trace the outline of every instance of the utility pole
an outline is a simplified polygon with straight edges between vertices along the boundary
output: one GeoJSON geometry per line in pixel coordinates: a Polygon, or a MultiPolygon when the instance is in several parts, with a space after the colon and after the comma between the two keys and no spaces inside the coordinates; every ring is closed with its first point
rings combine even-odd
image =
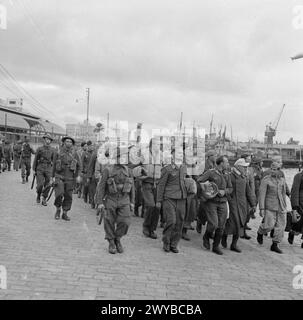
{"type": "Polygon", "coordinates": [[[109,113],[107,113],[107,137],[109,137],[109,113]]]}
{"type": "Polygon", "coordinates": [[[86,122],[87,131],[86,136],[87,134],[87,141],[89,137],[89,110],[90,94],[90,88],[88,88],[86,89],[87,97],[87,118],[86,120],[87,124],[86,122]]]}
{"type": "Polygon", "coordinates": [[[7,115],[5,112],[5,138],[6,140],[7,132],[7,115]]]}

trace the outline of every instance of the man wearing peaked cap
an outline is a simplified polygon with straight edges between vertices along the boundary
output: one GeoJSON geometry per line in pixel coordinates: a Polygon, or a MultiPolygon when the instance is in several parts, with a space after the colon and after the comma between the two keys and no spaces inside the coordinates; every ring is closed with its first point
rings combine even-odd
{"type": "Polygon", "coordinates": [[[235,163],[234,166],[247,167],[249,166],[249,163],[247,162],[242,158],[238,159],[235,163]]]}
{"type": "Polygon", "coordinates": [[[40,204],[42,194],[42,205],[47,207],[47,202],[46,200],[48,196],[49,192],[51,188],[51,181],[52,167],[54,159],[55,153],[56,153],[55,149],[51,147],[51,143],[54,139],[48,134],[43,135],[44,145],[38,148],[35,156],[32,168],[35,173],[37,181],[37,188],[36,186],[37,195],[36,202],[40,204]]]}
{"type": "Polygon", "coordinates": [[[215,168],[216,164],[216,162],[217,154],[215,150],[209,150],[206,154],[206,160],[205,167],[205,171],[207,171],[207,170],[215,168]]]}

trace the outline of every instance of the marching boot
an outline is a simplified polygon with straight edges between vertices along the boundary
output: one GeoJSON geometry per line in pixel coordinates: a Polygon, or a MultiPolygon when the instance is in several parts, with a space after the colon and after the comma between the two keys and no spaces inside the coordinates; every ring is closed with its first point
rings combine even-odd
{"type": "Polygon", "coordinates": [[[196,229],[197,233],[201,234],[202,230],[202,223],[201,222],[197,220],[196,227],[196,229]]]}
{"type": "Polygon", "coordinates": [[[210,243],[209,241],[210,237],[210,233],[207,231],[205,231],[205,233],[203,237],[203,245],[205,249],[210,250],[210,243]]]}
{"type": "Polygon", "coordinates": [[[230,247],[230,250],[238,253],[241,253],[241,251],[237,245],[237,242],[239,238],[239,236],[235,235],[233,235],[232,243],[230,247]]]}
{"type": "Polygon", "coordinates": [[[270,232],[270,237],[273,238],[274,236],[274,230],[273,228],[270,232]]]}
{"type": "Polygon", "coordinates": [[[245,228],[244,230],[244,235],[240,237],[243,239],[248,240],[252,239],[251,238],[251,237],[247,235],[245,228]]]}
{"type": "Polygon", "coordinates": [[[43,206],[47,206],[47,202],[45,197],[42,197],[42,204],[43,206]]]}
{"type": "Polygon", "coordinates": [[[219,255],[223,255],[223,253],[219,247],[219,245],[221,241],[222,236],[222,232],[221,231],[217,229],[215,232],[215,234],[214,238],[212,251],[217,254],[219,255]]]}
{"type": "Polygon", "coordinates": [[[67,215],[67,211],[63,211],[62,218],[62,219],[66,221],[70,221],[70,219],[67,215]]]}
{"type": "Polygon", "coordinates": [[[273,241],[272,245],[270,249],[271,251],[281,254],[283,253],[281,249],[278,247],[278,243],[273,241]]]}
{"type": "Polygon", "coordinates": [[[292,231],[290,231],[288,235],[288,240],[289,244],[291,244],[292,246],[294,239],[295,233],[292,231]]]}
{"type": "Polygon", "coordinates": [[[143,228],[143,233],[146,237],[150,237],[150,232],[147,228],[143,228]]]}
{"type": "Polygon", "coordinates": [[[109,246],[108,250],[110,254],[116,254],[117,252],[116,246],[114,240],[109,240],[109,246]]]}
{"type": "Polygon", "coordinates": [[[166,242],[163,242],[163,250],[166,252],[170,252],[170,244],[166,242]]]}
{"type": "Polygon", "coordinates": [[[157,234],[153,231],[151,231],[150,234],[150,238],[155,239],[159,238],[158,237],[157,234]]]}
{"type": "Polygon", "coordinates": [[[261,246],[263,243],[263,234],[260,234],[258,231],[257,236],[257,241],[261,246]]]}
{"type": "Polygon", "coordinates": [[[41,199],[39,198],[41,197],[40,194],[37,194],[36,203],[39,204],[40,204],[41,199]]]}
{"type": "Polygon", "coordinates": [[[28,178],[29,176],[27,174],[26,178],[26,182],[28,182],[28,178]]]}
{"type": "Polygon", "coordinates": [[[173,246],[171,246],[170,249],[171,252],[175,253],[179,253],[179,251],[177,247],[173,246]]]}
{"type": "Polygon", "coordinates": [[[182,232],[182,239],[187,240],[185,241],[190,241],[190,238],[187,234],[187,229],[184,228],[182,232]]]}
{"type": "Polygon", "coordinates": [[[227,237],[229,237],[225,234],[224,233],[221,240],[221,244],[223,248],[227,248],[227,237]]]}
{"type": "Polygon", "coordinates": [[[22,184],[25,184],[26,182],[25,177],[22,177],[22,184]]]}
{"type": "Polygon", "coordinates": [[[60,207],[57,207],[55,215],[55,219],[58,220],[60,219],[61,209],[60,207]]]}
{"type": "Polygon", "coordinates": [[[125,252],[124,251],[123,247],[120,241],[120,239],[115,239],[115,243],[117,250],[117,252],[121,254],[121,253],[125,252]]]}

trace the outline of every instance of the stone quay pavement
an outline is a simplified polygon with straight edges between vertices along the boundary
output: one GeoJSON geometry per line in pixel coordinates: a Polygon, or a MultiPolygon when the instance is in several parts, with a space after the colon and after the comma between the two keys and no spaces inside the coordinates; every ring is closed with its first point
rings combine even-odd
{"type": "Polygon", "coordinates": [[[30,189],[31,182],[21,185],[20,172],[5,172],[0,174],[0,265],[5,267],[7,272],[7,289],[0,288],[0,299],[20,299],[24,300],[49,299],[174,299],[179,300],[200,299],[303,299],[303,289],[293,289],[293,280],[296,275],[292,272],[295,265],[303,265],[303,250],[300,246],[300,236],[296,237],[294,245],[289,245],[285,236],[281,247],[285,254],[279,255],[269,250],[271,239],[265,237],[263,246],[258,245],[256,239],[256,231],[261,219],[259,216],[249,223],[253,230],[248,232],[253,237],[250,241],[240,240],[239,245],[242,250],[241,255],[224,248],[224,256],[218,256],[202,248],[202,236],[195,231],[189,231],[191,241],[180,240],[180,254],[162,252],[161,234],[162,228],[157,230],[159,237],[156,241],[142,235],[142,217],[132,217],[132,224],[128,234],[122,241],[126,251],[122,254],[111,255],[107,253],[108,244],[104,239],[103,225],[97,226],[95,211],[75,196],[69,222],[54,219],[53,197],[46,208],[35,203],[36,192],[30,189]]]}

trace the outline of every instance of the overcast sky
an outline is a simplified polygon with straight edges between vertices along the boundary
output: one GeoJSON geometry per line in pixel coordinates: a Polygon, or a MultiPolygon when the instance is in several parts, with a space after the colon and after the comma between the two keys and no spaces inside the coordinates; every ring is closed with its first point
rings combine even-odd
{"type": "MultiPolygon", "coordinates": [[[[176,126],[183,111],[185,122],[199,124],[208,128],[213,113],[215,126],[227,125],[229,134],[232,125],[234,137],[247,141],[248,137],[263,137],[266,123],[275,121],[284,102],[286,107],[278,129],[277,140],[285,141],[291,136],[303,142],[303,59],[292,62],[289,57],[303,51],[303,29],[295,29],[292,22],[295,17],[293,10],[296,5],[303,5],[303,1],[267,0],[234,0],[230,1],[216,0],[87,0],[0,0],[0,4],[5,5],[8,13],[7,30],[0,30],[0,61],[30,93],[54,114],[59,124],[82,121],[86,118],[85,95],[86,86],[91,88],[91,122],[95,124],[109,112],[112,120],[128,120],[131,126],[142,121],[147,129],[176,126]]],[[[0,83],[0,97],[13,97],[0,83]]]]}

